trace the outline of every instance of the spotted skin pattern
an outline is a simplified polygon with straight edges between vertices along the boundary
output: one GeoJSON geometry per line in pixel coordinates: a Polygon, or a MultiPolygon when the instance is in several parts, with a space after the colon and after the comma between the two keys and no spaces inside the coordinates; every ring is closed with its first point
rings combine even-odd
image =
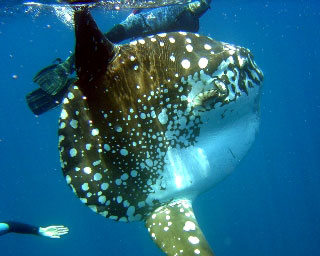
{"type": "MultiPolygon", "coordinates": [[[[191,202],[200,192],[195,183],[179,184],[176,177],[172,180],[173,169],[168,158],[173,152],[192,149],[196,147],[202,131],[208,121],[208,116],[218,109],[224,109],[224,115],[228,110],[228,104],[234,103],[243,96],[249,97],[250,93],[258,99],[263,75],[254,62],[252,54],[247,49],[216,41],[208,37],[182,32],[155,35],[120,46],[107,45],[106,40],[98,29],[89,13],[84,13],[85,22],[79,22],[75,17],[77,42],[76,61],[79,80],[69,90],[64,100],[59,122],[59,148],[63,173],[67,182],[77,196],[94,211],[105,217],[123,222],[145,220],[153,240],[169,255],[177,255],[181,249],[186,251],[185,255],[192,251],[195,255],[212,255],[192,211],[191,202]],[[172,233],[178,239],[180,230],[189,225],[188,235],[176,241],[176,245],[156,240],[157,236],[165,238],[160,232],[172,233]],[[153,223],[164,225],[167,216],[176,221],[166,230],[155,228],[153,223]],[[188,217],[181,209],[190,213],[188,217]],[[189,230],[194,223],[195,230],[189,230]],[[107,48],[108,56],[103,55],[107,48]],[[171,215],[164,215],[168,210],[171,215]],[[168,249],[168,245],[175,249],[168,249]]],[[[207,188],[213,187],[214,181],[207,188]]]]}

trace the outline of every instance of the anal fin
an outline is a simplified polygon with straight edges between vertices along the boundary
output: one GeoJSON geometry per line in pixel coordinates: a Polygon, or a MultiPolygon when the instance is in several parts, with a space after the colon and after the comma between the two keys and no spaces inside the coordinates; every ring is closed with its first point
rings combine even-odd
{"type": "Polygon", "coordinates": [[[165,254],[170,256],[179,255],[184,255],[189,256],[194,255],[213,256],[214,254],[200,228],[196,219],[192,208],[191,201],[184,199],[173,201],[154,210],[150,216],[146,220],[146,227],[147,227],[152,239],[165,254]]]}

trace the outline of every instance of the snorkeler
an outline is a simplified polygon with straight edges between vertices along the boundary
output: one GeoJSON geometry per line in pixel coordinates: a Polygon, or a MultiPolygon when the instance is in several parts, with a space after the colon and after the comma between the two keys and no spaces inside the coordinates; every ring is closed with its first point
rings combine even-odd
{"type": "Polygon", "coordinates": [[[57,226],[39,227],[34,226],[18,222],[10,221],[6,222],[1,222],[0,225],[0,236],[9,233],[14,232],[12,233],[29,234],[38,235],[51,238],[60,238],[60,236],[67,234],[70,230],[66,227],[61,225],[57,226]]]}
{"type": "MultiPolygon", "coordinates": [[[[108,32],[105,35],[112,43],[118,43],[124,40],[165,32],[185,31],[190,32],[197,32],[199,29],[199,19],[210,7],[211,0],[201,0],[185,5],[175,5],[158,8],[147,12],[140,12],[136,14],[131,14],[122,22],[116,25],[108,32]]],[[[68,88],[76,79],[74,74],[75,69],[74,64],[74,55],[72,55],[63,62],[51,65],[43,69],[36,74],[33,81],[41,87],[26,95],[26,99],[29,107],[35,115],[39,115],[59,105],[65,94],[68,88]]]]}

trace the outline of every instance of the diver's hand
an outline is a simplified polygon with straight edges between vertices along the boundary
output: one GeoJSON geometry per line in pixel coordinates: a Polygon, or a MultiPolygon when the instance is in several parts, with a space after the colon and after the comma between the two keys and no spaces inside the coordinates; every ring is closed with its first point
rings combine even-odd
{"type": "Polygon", "coordinates": [[[64,225],[59,225],[61,226],[56,226],[40,227],[39,230],[39,234],[43,236],[45,236],[51,238],[60,238],[61,235],[64,235],[68,233],[69,231],[69,229],[68,228],[63,226],[64,225]]]}

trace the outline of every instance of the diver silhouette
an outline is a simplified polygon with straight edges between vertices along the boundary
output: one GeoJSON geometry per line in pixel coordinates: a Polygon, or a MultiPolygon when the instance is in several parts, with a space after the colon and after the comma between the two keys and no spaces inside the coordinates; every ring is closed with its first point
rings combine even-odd
{"type": "Polygon", "coordinates": [[[50,238],[59,238],[63,235],[68,234],[69,230],[68,228],[62,225],[43,227],[38,227],[23,223],[19,222],[11,221],[7,221],[5,222],[0,222],[0,236],[8,233],[12,233],[29,234],[42,236],[50,238]]]}

